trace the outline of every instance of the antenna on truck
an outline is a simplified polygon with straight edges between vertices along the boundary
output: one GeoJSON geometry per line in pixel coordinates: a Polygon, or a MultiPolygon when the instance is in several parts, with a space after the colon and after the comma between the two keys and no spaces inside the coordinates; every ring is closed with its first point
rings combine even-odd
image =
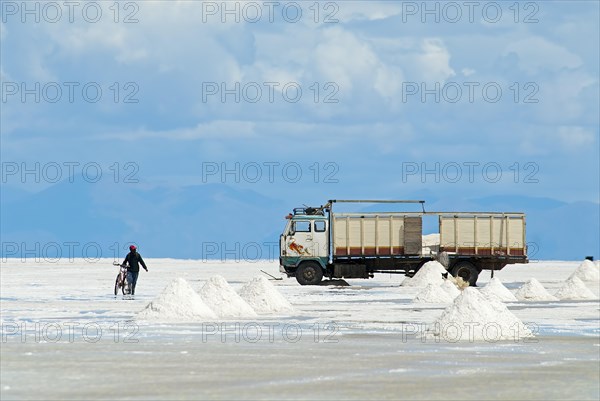
{"type": "Polygon", "coordinates": [[[424,200],[328,200],[329,204],[336,203],[420,203],[422,207],[423,213],[426,213],[424,206],[425,202],[424,200]]]}

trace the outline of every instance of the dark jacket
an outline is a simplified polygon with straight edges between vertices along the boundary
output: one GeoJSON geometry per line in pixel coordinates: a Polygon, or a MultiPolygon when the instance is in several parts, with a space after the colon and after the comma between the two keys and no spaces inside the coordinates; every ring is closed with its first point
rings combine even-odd
{"type": "Polygon", "coordinates": [[[140,263],[143,267],[143,268],[147,270],[147,268],[140,254],[136,251],[131,251],[131,252],[127,254],[123,263],[124,264],[129,263],[128,270],[135,272],[139,272],[139,265],[140,263]]]}

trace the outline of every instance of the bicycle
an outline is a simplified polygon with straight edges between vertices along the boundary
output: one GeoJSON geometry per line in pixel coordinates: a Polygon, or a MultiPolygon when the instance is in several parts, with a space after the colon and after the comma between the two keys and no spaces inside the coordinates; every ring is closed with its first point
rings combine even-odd
{"type": "Polygon", "coordinates": [[[131,294],[131,287],[127,279],[127,264],[120,264],[117,262],[113,262],[113,266],[120,266],[120,270],[116,278],[114,289],[114,294],[116,298],[120,288],[124,296],[131,294]]]}

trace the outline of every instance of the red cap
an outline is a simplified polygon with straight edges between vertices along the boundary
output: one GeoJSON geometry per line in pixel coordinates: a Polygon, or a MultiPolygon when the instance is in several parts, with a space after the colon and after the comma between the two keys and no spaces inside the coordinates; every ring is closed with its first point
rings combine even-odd
{"type": "Polygon", "coordinates": [[[131,250],[129,251],[133,251],[136,250],[136,246],[134,245],[130,245],[129,249],[131,250]]]}

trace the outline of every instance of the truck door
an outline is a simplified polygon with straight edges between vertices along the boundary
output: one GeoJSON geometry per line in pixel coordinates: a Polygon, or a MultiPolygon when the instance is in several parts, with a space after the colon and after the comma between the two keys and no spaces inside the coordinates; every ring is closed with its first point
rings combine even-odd
{"type": "Polygon", "coordinates": [[[315,251],[315,256],[323,258],[328,258],[328,243],[327,220],[314,220],[313,223],[313,239],[312,237],[313,244],[313,248],[315,251]]]}
{"type": "Polygon", "coordinates": [[[286,239],[286,251],[289,256],[312,257],[327,257],[327,233],[325,221],[297,220],[293,220],[290,229],[290,234],[286,239]]]}

